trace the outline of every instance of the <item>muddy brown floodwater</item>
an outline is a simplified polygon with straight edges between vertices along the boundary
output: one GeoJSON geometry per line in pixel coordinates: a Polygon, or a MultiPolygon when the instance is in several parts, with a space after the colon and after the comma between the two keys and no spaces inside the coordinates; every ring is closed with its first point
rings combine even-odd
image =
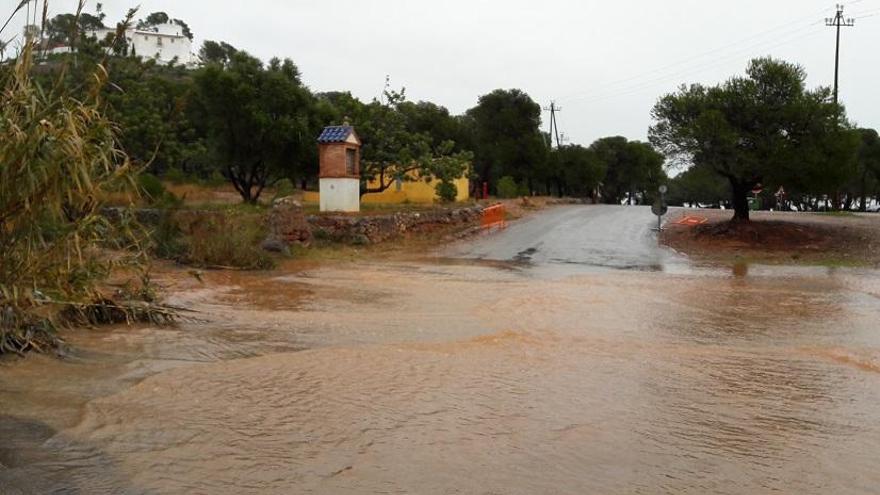
{"type": "Polygon", "coordinates": [[[516,264],[415,261],[359,264],[262,275],[208,273],[205,283],[179,282],[172,302],[196,309],[203,320],[171,329],[119,328],[72,332],[68,339],[77,351],[66,360],[35,356],[0,364],[0,493],[227,494],[356,493],[447,494],[724,493],[870,494],[880,489],[880,276],[870,271],[744,267],[677,273],[600,270],[551,276],[516,264]]]}

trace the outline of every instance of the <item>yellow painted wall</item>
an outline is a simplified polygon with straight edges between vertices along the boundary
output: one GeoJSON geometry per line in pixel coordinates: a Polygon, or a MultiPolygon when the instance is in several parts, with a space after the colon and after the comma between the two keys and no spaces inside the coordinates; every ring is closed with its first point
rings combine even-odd
{"type": "Polygon", "coordinates": [[[302,201],[306,203],[320,203],[320,193],[315,191],[306,191],[303,193],[303,197],[302,201]]]}
{"type": "MultiPolygon", "coordinates": [[[[423,204],[429,204],[435,202],[437,198],[435,189],[437,181],[428,182],[420,180],[416,181],[403,181],[399,192],[395,183],[382,193],[370,194],[362,196],[362,203],[373,204],[397,204],[405,202],[423,204]]],[[[458,190],[457,202],[463,202],[469,200],[469,182],[467,178],[461,178],[454,182],[458,190]]],[[[303,201],[309,203],[318,203],[320,199],[319,192],[304,192],[303,201]]],[[[377,184],[372,183],[368,185],[374,188],[377,184]]]]}
{"type": "MultiPolygon", "coordinates": [[[[403,181],[399,192],[395,183],[383,193],[368,194],[363,196],[362,202],[367,203],[388,204],[401,203],[406,202],[428,204],[433,203],[437,199],[436,192],[436,186],[439,181],[434,180],[427,183],[422,180],[414,181],[403,181]]],[[[467,201],[469,197],[469,182],[467,178],[461,178],[454,182],[458,190],[456,201],[467,201]]],[[[379,183],[370,183],[368,187],[376,187],[379,183]]]]}

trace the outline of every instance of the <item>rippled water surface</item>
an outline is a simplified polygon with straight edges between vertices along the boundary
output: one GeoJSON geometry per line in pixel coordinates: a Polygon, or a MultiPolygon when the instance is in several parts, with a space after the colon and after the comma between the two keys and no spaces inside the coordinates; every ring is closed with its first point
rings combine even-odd
{"type": "Polygon", "coordinates": [[[196,309],[204,320],[173,329],[121,328],[72,333],[76,354],[62,361],[36,356],[0,365],[0,493],[108,493],[153,494],[327,493],[512,494],[563,493],[730,493],[866,494],[880,492],[880,278],[869,272],[739,267],[733,270],[678,274],[618,271],[546,276],[532,269],[477,264],[400,262],[315,269],[281,275],[209,274],[205,286],[193,281],[180,285],[174,301],[196,309]]]}

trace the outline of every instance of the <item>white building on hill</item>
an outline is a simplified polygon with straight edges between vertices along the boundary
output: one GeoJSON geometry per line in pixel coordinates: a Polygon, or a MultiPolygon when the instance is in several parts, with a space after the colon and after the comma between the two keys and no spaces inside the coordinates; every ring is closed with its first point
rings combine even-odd
{"type": "Polygon", "coordinates": [[[162,63],[170,63],[176,60],[178,64],[189,65],[194,64],[197,60],[192,50],[192,41],[183,34],[181,26],[172,23],[156,26],[155,31],[139,30],[131,30],[126,33],[130,48],[134,54],[145,59],[153,58],[162,63]]]}
{"type": "MultiPolygon", "coordinates": [[[[155,59],[162,64],[168,64],[174,61],[179,64],[188,65],[196,63],[197,59],[192,50],[192,41],[184,35],[181,26],[171,23],[156,26],[148,30],[129,29],[126,33],[130,53],[144,59],[155,59]]],[[[96,34],[99,38],[105,37],[109,33],[113,33],[112,28],[96,34]]]]}
{"type": "MultiPolygon", "coordinates": [[[[168,23],[141,30],[133,28],[127,30],[125,34],[129,49],[129,54],[134,55],[146,60],[153,59],[162,64],[169,64],[173,62],[183,65],[193,65],[198,62],[198,58],[193,52],[192,41],[183,34],[183,28],[176,24],[168,23]]],[[[112,28],[105,28],[90,32],[90,35],[99,40],[103,40],[117,32],[112,28]]],[[[48,53],[69,53],[71,48],[62,46],[50,49],[48,53]]]]}

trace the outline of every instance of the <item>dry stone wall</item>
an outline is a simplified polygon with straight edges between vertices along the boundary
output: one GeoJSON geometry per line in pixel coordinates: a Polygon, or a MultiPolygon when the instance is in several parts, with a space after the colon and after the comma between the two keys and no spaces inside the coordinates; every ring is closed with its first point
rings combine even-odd
{"type": "Polygon", "coordinates": [[[357,244],[377,244],[402,235],[413,233],[426,233],[452,227],[464,227],[478,224],[483,207],[472,206],[459,208],[445,208],[416,212],[400,212],[391,214],[367,216],[321,215],[311,215],[306,219],[312,228],[312,234],[317,238],[326,239],[337,242],[357,244]]]}
{"type": "MultiPolygon", "coordinates": [[[[292,197],[277,199],[264,219],[266,223],[267,237],[261,246],[268,251],[288,252],[291,245],[309,246],[314,239],[322,239],[335,242],[364,245],[381,243],[402,235],[425,233],[479,225],[483,207],[477,206],[438,208],[430,210],[359,216],[335,214],[306,215],[301,204],[292,197]]],[[[224,216],[223,212],[214,211],[183,210],[172,213],[174,220],[183,225],[224,216]]],[[[138,209],[133,211],[138,221],[145,225],[156,226],[168,215],[165,210],[151,209],[138,209]]],[[[109,208],[104,210],[105,216],[114,221],[121,220],[127,211],[122,208],[109,208]]]]}

